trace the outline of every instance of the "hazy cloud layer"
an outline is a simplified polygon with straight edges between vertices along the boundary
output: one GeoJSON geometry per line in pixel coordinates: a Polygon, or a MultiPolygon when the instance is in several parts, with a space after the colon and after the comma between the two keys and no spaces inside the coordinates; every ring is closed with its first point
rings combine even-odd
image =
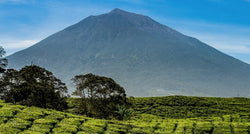
{"type": "Polygon", "coordinates": [[[6,50],[6,54],[7,56],[14,53],[14,52],[19,51],[23,49],[27,48],[37,43],[38,42],[40,41],[38,40],[25,40],[9,39],[3,39],[5,40],[1,40],[1,44],[0,45],[4,47],[3,48],[6,50]]]}

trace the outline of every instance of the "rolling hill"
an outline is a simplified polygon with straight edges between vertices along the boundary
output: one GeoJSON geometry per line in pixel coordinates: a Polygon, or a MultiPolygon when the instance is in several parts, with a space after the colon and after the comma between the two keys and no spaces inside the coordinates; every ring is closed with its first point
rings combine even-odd
{"type": "Polygon", "coordinates": [[[122,86],[125,88],[128,95],[137,96],[162,96],[174,94],[204,96],[224,96],[222,97],[241,96],[250,97],[250,65],[225,54],[194,38],[185,35],[167,26],[160,24],[149,17],[121,10],[122,9],[115,9],[110,12],[105,14],[94,16],[90,16],[77,23],[54,34],[26,49],[13,54],[7,57],[9,61],[9,67],[18,69],[24,66],[32,63],[46,68],[51,71],[64,82],[66,82],[71,92],[74,90],[71,80],[75,75],[80,74],[93,73],[106,76],[111,77],[122,86]]]}
{"type": "MultiPolygon", "coordinates": [[[[177,96],[171,96],[169,97],[156,97],[134,98],[133,108],[135,112],[135,116],[130,119],[132,120],[123,121],[98,119],[72,114],[72,113],[57,111],[50,109],[44,109],[36,107],[30,107],[5,103],[0,99],[0,130],[1,134],[70,134],[128,134],[150,134],[154,133],[161,134],[180,134],[184,133],[189,134],[199,134],[203,133],[220,134],[224,133],[231,134],[250,134],[250,124],[249,103],[250,99],[242,98],[213,98],[177,96]],[[177,113],[171,114],[175,108],[180,109],[177,113]],[[168,103],[174,100],[178,100],[174,103],[168,103]],[[186,118],[191,115],[193,118],[186,118]],[[182,115],[186,115],[183,119],[182,115]],[[218,105],[218,102],[223,103],[218,105]],[[196,100],[202,100],[199,102],[196,100]]],[[[74,100],[77,98],[70,98],[74,100]]]]}

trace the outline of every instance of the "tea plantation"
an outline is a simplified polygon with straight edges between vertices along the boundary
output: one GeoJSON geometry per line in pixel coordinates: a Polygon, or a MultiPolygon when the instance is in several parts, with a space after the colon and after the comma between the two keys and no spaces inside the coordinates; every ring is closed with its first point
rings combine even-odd
{"type": "Polygon", "coordinates": [[[223,134],[250,134],[250,114],[249,109],[250,99],[242,98],[213,98],[195,97],[173,96],[171,97],[160,97],[138,98],[129,98],[135,115],[128,121],[106,120],[100,119],[96,119],[69,113],[73,108],[77,106],[76,101],[78,99],[69,98],[69,105],[72,108],[65,112],[61,112],[49,109],[45,109],[11,104],[0,101],[0,134],[13,134],[17,133],[24,134],[83,134],[120,134],[128,133],[133,134],[181,134],[187,133],[200,134],[204,133],[223,134]]]}
{"type": "MultiPolygon", "coordinates": [[[[235,98],[228,98],[206,97],[198,97],[178,96],[169,96],[165,97],[130,97],[126,100],[131,104],[131,108],[134,112],[134,117],[143,114],[149,114],[165,118],[183,119],[187,118],[206,117],[220,117],[224,115],[237,114],[246,114],[250,113],[250,99],[237,97],[235,98]]],[[[68,98],[68,107],[69,107],[67,111],[73,113],[78,106],[80,101],[78,98],[68,98]]]]}
{"type": "Polygon", "coordinates": [[[199,97],[177,96],[168,96],[166,97],[146,97],[128,98],[132,105],[132,109],[136,112],[134,113],[139,115],[143,113],[150,114],[166,118],[183,118],[206,117],[211,117],[211,116],[215,117],[232,114],[246,114],[250,113],[250,99],[246,98],[237,97],[233,98],[228,98],[206,97],[199,97]]]}

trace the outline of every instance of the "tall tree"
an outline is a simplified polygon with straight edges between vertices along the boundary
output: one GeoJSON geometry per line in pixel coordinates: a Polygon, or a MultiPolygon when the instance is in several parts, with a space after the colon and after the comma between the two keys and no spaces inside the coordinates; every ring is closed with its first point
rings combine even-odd
{"type": "Polygon", "coordinates": [[[0,73],[3,73],[5,71],[5,67],[7,67],[8,62],[6,58],[4,58],[4,56],[6,53],[2,46],[0,46],[0,73]]]}
{"type": "Polygon", "coordinates": [[[126,103],[126,96],[124,88],[117,84],[113,79],[101,76],[99,76],[89,73],[91,74],[82,75],[78,75],[76,76],[72,79],[76,87],[76,89],[73,93],[73,95],[80,96],[82,101],[82,107],[81,107],[88,116],[93,116],[103,118],[108,118],[117,116],[115,111],[119,110],[118,109],[117,105],[122,105],[126,103]]]}
{"type": "Polygon", "coordinates": [[[1,98],[3,98],[6,102],[19,103],[25,105],[32,106],[36,106],[44,108],[53,108],[58,110],[62,110],[67,107],[66,98],[67,88],[65,84],[58,79],[49,71],[45,69],[35,65],[30,65],[32,66],[27,66],[18,71],[11,69],[7,69],[7,70],[2,77],[0,82],[2,86],[1,91],[1,98]]]}

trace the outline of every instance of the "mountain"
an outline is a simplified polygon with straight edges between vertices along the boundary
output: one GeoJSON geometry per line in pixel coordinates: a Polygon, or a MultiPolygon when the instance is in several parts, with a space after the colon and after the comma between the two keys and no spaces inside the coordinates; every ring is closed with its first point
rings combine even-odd
{"type": "Polygon", "coordinates": [[[7,57],[9,61],[9,67],[18,69],[26,65],[35,64],[46,68],[51,71],[59,78],[66,82],[71,92],[74,90],[71,80],[75,75],[80,74],[92,73],[111,77],[118,83],[125,88],[128,95],[137,96],[159,96],[176,94],[187,95],[212,96],[220,96],[224,97],[235,96],[242,96],[249,97],[250,93],[250,67],[249,65],[223,53],[194,38],[182,34],[170,28],[155,21],[149,17],[124,11],[119,9],[115,9],[108,13],[96,16],[89,16],[78,23],[71,26],[50,36],[36,44],[26,49],[13,54],[7,57]]]}

